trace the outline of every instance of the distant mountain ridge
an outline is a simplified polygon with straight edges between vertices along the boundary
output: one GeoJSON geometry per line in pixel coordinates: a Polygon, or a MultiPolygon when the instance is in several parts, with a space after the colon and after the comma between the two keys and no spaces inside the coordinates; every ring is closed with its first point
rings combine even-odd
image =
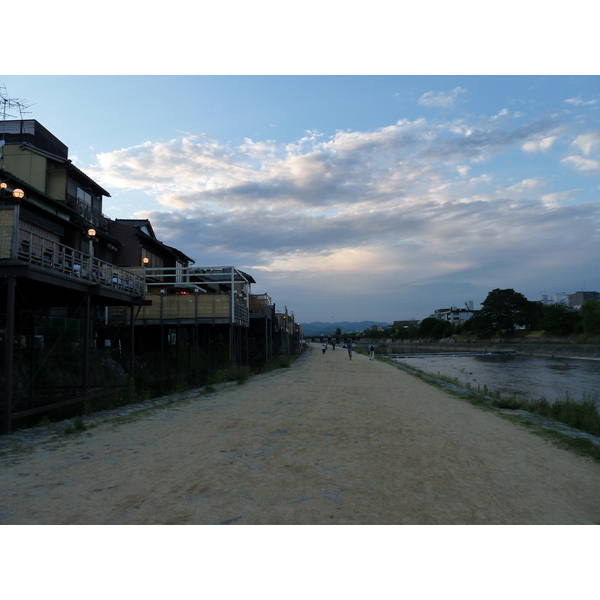
{"type": "Polygon", "coordinates": [[[390,324],[384,322],[368,321],[364,321],[360,322],[341,322],[329,323],[323,322],[301,323],[302,330],[305,337],[325,335],[333,335],[338,327],[343,333],[361,332],[372,327],[374,325],[382,325],[386,326],[390,324]]]}

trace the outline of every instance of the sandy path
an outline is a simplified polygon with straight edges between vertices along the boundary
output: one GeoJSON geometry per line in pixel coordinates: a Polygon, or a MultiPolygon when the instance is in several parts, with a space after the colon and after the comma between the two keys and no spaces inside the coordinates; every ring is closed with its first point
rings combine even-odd
{"type": "Polygon", "coordinates": [[[444,524],[600,524],[600,465],[557,447],[494,414],[476,408],[392,366],[355,354],[352,362],[344,349],[328,350],[325,356],[315,347],[290,369],[267,374],[210,396],[158,410],[154,414],[117,426],[108,423],[52,448],[39,446],[30,454],[0,461],[0,523],[8,524],[444,524]]]}

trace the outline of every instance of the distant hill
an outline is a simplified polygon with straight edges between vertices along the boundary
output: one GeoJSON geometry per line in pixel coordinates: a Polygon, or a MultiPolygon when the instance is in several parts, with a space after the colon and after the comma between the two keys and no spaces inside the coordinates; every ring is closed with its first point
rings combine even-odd
{"type": "Polygon", "coordinates": [[[302,330],[305,337],[310,337],[324,335],[333,335],[338,327],[343,333],[357,332],[361,332],[372,327],[374,325],[378,324],[386,326],[390,324],[389,323],[370,321],[363,321],[361,322],[345,322],[327,323],[323,322],[301,323],[302,330]]]}

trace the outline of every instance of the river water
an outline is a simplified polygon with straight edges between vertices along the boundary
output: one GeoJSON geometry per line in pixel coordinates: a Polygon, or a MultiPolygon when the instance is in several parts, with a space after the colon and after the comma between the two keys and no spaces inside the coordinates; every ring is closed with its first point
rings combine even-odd
{"type": "Polygon", "coordinates": [[[568,397],[579,401],[585,397],[593,398],[600,407],[600,362],[592,360],[543,358],[517,355],[453,355],[409,355],[395,360],[433,375],[439,374],[455,378],[464,384],[469,383],[472,389],[483,391],[484,384],[490,392],[498,392],[504,397],[537,400],[543,397],[551,402],[568,397]]]}

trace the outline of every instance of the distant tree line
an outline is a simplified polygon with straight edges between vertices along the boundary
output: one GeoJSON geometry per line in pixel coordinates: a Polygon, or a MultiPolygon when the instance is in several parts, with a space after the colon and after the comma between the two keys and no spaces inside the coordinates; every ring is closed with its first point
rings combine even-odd
{"type": "Polygon", "coordinates": [[[369,330],[364,334],[371,339],[384,339],[393,338],[399,341],[406,340],[429,339],[437,340],[457,336],[463,337],[470,336],[487,339],[500,335],[508,337],[514,335],[516,329],[533,330],[543,330],[546,335],[557,336],[582,335],[600,335],[600,301],[590,300],[583,303],[579,310],[563,305],[544,305],[540,302],[527,300],[523,295],[511,289],[493,289],[482,304],[482,309],[469,320],[452,323],[432,317],[425,318],[418,326],[400,327],[391,327],[384,331],[369,330]]]}

